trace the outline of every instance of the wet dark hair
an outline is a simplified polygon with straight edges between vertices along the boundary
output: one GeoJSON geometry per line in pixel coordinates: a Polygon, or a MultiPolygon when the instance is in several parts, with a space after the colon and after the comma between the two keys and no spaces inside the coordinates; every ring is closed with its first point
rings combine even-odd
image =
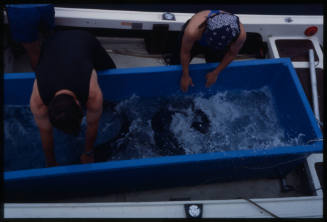
{"type": "Polygon", "coordinates": [[[73,96],[65,94],[62,94],[55,96],[50,103],[48,107],[49,117],[50,121],[54,127],[68,134],[70,134],[76,136],[78,135],[80,130],[81,122],[83,116],[83,112],[81,107],[75,101],[73,97],[73,96]]]}

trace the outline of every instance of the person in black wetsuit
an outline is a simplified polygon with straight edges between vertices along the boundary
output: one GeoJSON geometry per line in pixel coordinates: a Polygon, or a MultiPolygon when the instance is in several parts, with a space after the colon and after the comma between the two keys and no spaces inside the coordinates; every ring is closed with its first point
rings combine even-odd
{"type": "Polygon", "coordinates": [[[116,68],[115,64],[96,38],[88,32],[79,30],[70,30],[66,31],[59,31],[50,36],[43,46],[41,50],[40,60],[35,72],[36,76],[33,87],[30,103],[30,107],[37,125],[40,131],[41,140],[48,167],[57,165],[54,154],[53,126],[67,133],[76,135],[80,132],[81,121],[83,114],[83,109],[86,108],[86,119],[87,123],[85,147],[85,151],[80,158],[82,163],[87,163],[95,161],[92,155],[93,147],[97,134],[99,120],[102,114],[103,96],[97,80],[97,71],[116,68]]]}

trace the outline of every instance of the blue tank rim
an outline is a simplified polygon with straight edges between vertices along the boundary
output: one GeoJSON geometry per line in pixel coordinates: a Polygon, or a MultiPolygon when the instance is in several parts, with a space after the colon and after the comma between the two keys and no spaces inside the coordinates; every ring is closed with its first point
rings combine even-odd
{"type": "MultiPolygon", "coordinates": [[[[135,73],[135,74],[156,72],[177,71],[182,70],[181,65],[172,65],[168,66],[152,66],[144,67],[126,68],[122,68],[102,70],[97,73],[100,75],[105,75],[128,74],[135,73]]],[[[275,59],[252,60],[240,61],[234,61],[228,65],[227,69],[228,68],[243,66],[253,66],[269,64],[277,64],[282,63],[286,65],[287,64],[291,63],[290,58],[277,58],[275,59]]],[[[3,73],[4,80],[9,79],[35,78],[35,72],[20,72],[18,73],[3,73]]],[[[203,69],[204,66],[208,69],[215,68],[219,63],[205,63],[203,64],[190,64],[190,70],[196,70],[203,69]]]]}
{"type": "Polygon", "coordinates": [[[74,174],[98,172],[112,170],[117,170],[153,166],[158,166],[176,164],[183,164],[200,162],[205,161],[213,161],[221,159],[226,160],[230,159],[231,160],[239,158],[264,157],[270,156],[269,157],[285,155],[295,155],[297,159],[304,159],[311,153],[322,152],[323,142],[318,141],[310,145],[297,146],[277,147],[273,149],[254,151],[256,150],[242,150],[223,152],[216,152],[200,154],[196,154],[172,156],[158,157],[140,159],[130,160],[124,160],[103,162],[99,163],[81,164],[44,168],[20,170],[4,172],[4,180],[9,182],[10,181],[35,178],[70,175],[74,174]]]}

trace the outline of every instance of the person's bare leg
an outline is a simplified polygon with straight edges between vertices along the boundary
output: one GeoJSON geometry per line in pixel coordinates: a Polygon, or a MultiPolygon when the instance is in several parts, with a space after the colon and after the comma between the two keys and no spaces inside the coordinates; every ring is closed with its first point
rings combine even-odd
{"type": "Polygon", "coordinates": [[[34,71],[36,67],[37,66],[40,54],[40,42],[38,39],[37,41],[29,43],[22,43],[25,49],[26,50],[30,60],[31,65],[34,71]]]}

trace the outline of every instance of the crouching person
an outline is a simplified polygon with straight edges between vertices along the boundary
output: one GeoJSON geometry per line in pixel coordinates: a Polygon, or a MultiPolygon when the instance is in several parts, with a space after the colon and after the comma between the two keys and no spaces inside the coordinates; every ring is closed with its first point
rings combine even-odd
{"type": "Polygon", "coordinates": [[[35,72],[36,75],[30,100],[30,107],[40,132],[41,140],[46,159],[47,166],[53,166],[57,165],[54,153],[54,149],[53,126],[69,134],[78,135],[81,126],[81,122],[83,115],[83,109],[86,109],[86,119],[87,123],[85,143],[85,151],[80,158],[82,163],[90,163],[94,161],[92,154],[93,146],[96,139],[99,121],[102,113],[103,96],[98,83],[97,71],[117,67],[96,38],[87,32],[78,30],[71,30],[67,31],[61,31],[54,34],[45,42],[41,50],[40,59],[35,72]]]}

